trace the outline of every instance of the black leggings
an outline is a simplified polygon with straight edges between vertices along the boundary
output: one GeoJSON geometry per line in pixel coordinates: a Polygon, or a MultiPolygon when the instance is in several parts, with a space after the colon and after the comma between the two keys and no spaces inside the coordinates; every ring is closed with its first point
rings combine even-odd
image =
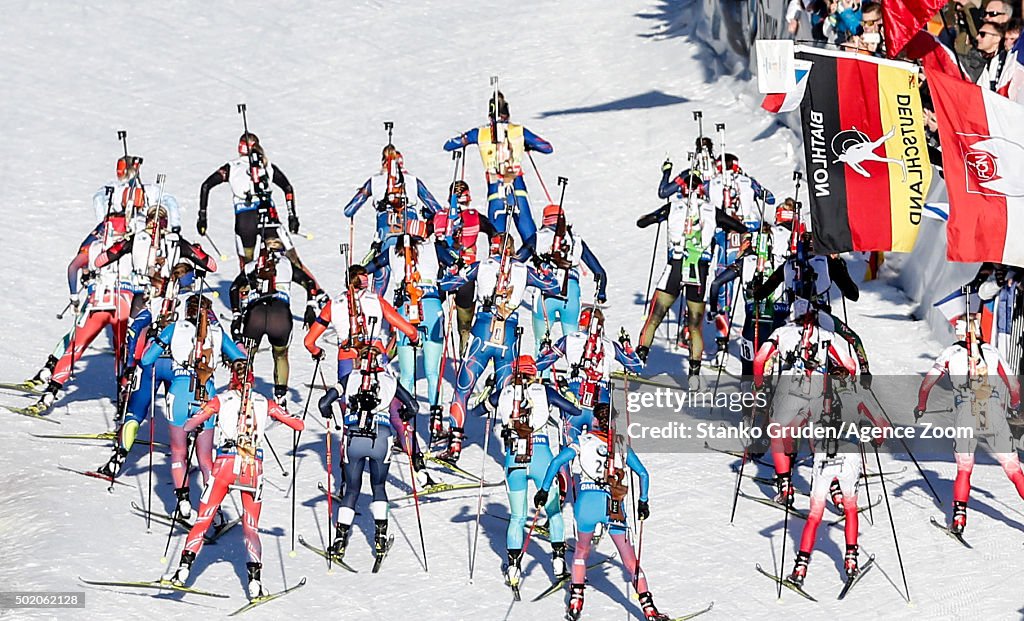
{"type": "Polygon", "coordinates": [[[285,300],[278,298],[270,298],[255,301],[246,308],[242,333],[243,337],[253,340],[258,346],[265,335],[272,347],[286,347],[290,343],[293,321],[289,305],[285,300]]]}

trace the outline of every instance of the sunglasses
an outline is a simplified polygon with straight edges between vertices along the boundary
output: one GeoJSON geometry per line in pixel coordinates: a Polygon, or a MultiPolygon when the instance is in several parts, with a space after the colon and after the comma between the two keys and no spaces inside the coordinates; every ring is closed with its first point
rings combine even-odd
{"type": "Polygon", "coordinates": [[[988,31],[980,31],[979,30],[978,35],[979,38],[983,37],[992,36],[998,37],[999,35],[1000,34],[994,32],[988,31]]]}
{"type": "Polygon", "coordinates": [[[993,11],[987,10],[989,11],[984,11],[983,14],[986,17],[994,17],[1006,14],[1002,11],[993,11]]]}

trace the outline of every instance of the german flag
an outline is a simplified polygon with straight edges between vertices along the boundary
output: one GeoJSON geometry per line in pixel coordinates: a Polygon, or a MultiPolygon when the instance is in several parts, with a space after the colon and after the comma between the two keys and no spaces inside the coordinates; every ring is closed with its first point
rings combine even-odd
{"type": "Polygon", "coordinates": [[[849,251],[886,251],[909,252],[915,243],[931,176],[931,170],[925,138],[917,69],[914,65],[867,56],[800,46],[796,57],[814,62],[801,110],[815,252],[825,254],[849,251]]]}

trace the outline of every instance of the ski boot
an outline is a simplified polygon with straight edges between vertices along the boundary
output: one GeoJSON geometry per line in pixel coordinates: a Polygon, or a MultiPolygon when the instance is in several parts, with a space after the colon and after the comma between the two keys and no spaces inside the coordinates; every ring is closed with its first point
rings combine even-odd
{"type": "Polygon", "coordinates": [[[31,413],[37,415],[47,411],[51,408],[56,399],[57,394],[62,385],[51,380],[37,402],[27,408],[31,413]]]}
{"type": "Polygon", "coordinates": [[[728,357],[728,339],[725,337],[716,337],[715,341],[717,349],[715,356],[714,365],[717,367],[724,367],[728,357]]]}
{"type": "Polygon", "coordinates": [[[521,565],[522,549],[509,549],[507,552],[507,563],[504,569],[505,584],[515,590],[519,588],[521,576],[521,565]]]}
{"type": "Polygon", "coordinates": [[[261,581],[261,570],[262,564],[259,562],[247,562],[246,567],[248,574],[248,589],[249,599],[251,600],[265,595],[261,581]]]}
{"type": "Polygon", "coordinates": [[[570,596],[566,611],[565,617],[566,621],[577,621],[581,618],[584,601],[584,584],[574,583],[570,585],[570,596]]]}
{"type": "Polygon", "coordinates": [[[649,355],[650,349],[648,346],[641,345],[635,349],[635,353],[642,363],[646,364],[649,355]]]}
{"type": "Polygon", "coordinates": [[[189,488],[187,485],[179,488],[175,488],[174,492],[177,499],[177,504],[176,511],[181,518],[186,520],[190,518],[192,513],[192,507],[189,496],[189,488]]]}
{"type": "Polygon", "coordinates": [[[855,577],[860,571],[858,563],[858,544],[847,544],[844,563],[844,568],[848,579],[855,577]]]}
{"type": "Polygon", "coordinates": [[[776,474],[776,483],[777,493],[773,500],[777,503],[789,507],[793,505],[795,497],[795,490],[792,484],[790,473],[776,474]]]}
{"type": "Polygon", "coordinates": [[[449,441],[449,445],[446,451],[438,455],[438,458],[454,465],[458,460],[461,454],[463,439],[464,441],[464,428],[452,426],[450,430],[449,441]]]}
{"type": "Polygon", "coordinates": [[[287,411],[288,399],[288,387],[285,385],[274,385],[274,400],[279,406],[287,411]]]}
{"type": "Polygon", "coordinates": [[[128,451],[122,447],[116,447],[108,462],[98,468],[97,472],[112,479],[118,474],[125,461],[128,451]]]}
{"type": "Polygon", "coordinates": [[[690,340],[689,327],[685,326],[682,331],[677,333],[677,339],[676,346],[678,350],[685,352],[689,352],[689,346],[690,340]]]}
{"type": "Polygon", "coordinates": [[[833,479],[830,485],[829,492],[833,503],[840,512],[844,511],[844,496],[839,483],[837,479],[833,479]]]}
{"type": "Polygon", "coordinates": [[[432,478],[427,468],[422,452],[418,452],[412,456],[413,469],[415,477],[420,489],[433,486],[439,483],[432,478]]]}
{"type": "Polygon", "coordinates": [[[654,604],[652,594],[648,591],[638,594],[641,607],[646,620],[649,621],[669,621],[669,617],[666,615],[659,612],[654,604]]]}
{"type": "Polygon", "coordinates": [[[552,560],[554,577],[555,581],[568,577],[570,574],[565,558],[566,546],[565,542],[554,542],[552,545],[552,560]]]}
{"type": "Polygon", "coordinates": [[[27,389],[34,389],[48,384],[58,360],[56,357],[50,354],[44,366],[31,378],[20,384],[27,389]]]}
{"type": "Polygon", "coordinates": [[[441,405],[432,405],[430,408],[430,421],[429,425],[430,433],[430,440],[432,444],[448,436],[448,432],[445,430],[443,422],[444,418],[443,413],[443,409],[441,405]]]}
{"type": "Polygon", "coordinates": [[[792,573],[786,578],[787,581],[799,587],[803,586],[806,577],[809,561],[809,554],[800,550],[797,555],[792,573]]]}
{"type": "Polygon", "coordinates": [[[966,510],[967,502],[954,501],[953,516],[951,524],[949,528],[950,532],[958,535],[962,534],[966,526],[967,517],[966,510]]]}
{"type": "Polygon", "coordinates": [[[339,560],[343,559],[347,546],[351,530],[351,525],[345,524],[338,522],[336,526],[336,532],[335,537],[328,550],[331,556],[339,560]]]}
{"type": "Polygon", "coordinates": [[[179,586],[183,586],[189,575],[192,565],[196,557],[195,553],[185,550],[181,554],[178,567],[168,580],[173,583],[179,586]]]}
{"type": "Polygon", "coordinates": [[[695,392],[701,391],[704,387],[704,383],[700,374],[701,366],[701,361],[690,361],[689,367],[688,384],[688,391],[695,392]]]}
{"type": "Polygon", "coordinates": [[[378,520],[375,519],[374,550],[375,561],[373,568],[373,574],[378,571],[388,552],[393,539],[393,537],[388,537],[388,519],[378,520]]]}

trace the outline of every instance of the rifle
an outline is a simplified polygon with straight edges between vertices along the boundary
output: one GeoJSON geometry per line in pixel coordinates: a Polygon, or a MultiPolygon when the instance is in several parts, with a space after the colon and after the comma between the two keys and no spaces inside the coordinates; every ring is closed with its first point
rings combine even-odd
{"type": "Polygon", "coordinates": [[[531,413],[530,407],[523,408],[526,398],[526,391],[527,385],[519,367],[519,351],[521,351],[521,342],[522,328],[516,331],[516,352],[513,358],[513,378],[512,411],[509,420],[502,432],[502,436],[505,441],[506,451],[515,454],[515,464],[529,464],[532,458],[533,446],[533,429],[530,423],[531,413]]]}
{"type": "MultiPolygon", "coordinates": [[[[357,412],[357,423],[351,433],[356,436],[376,438],[376,412],[380,405],[378,374],[384,369],[379,363],[378,359],[380,352],[374,344],[367,344],[361,348],[358,357],[358,371],[361,376],[359,389],[350,399],[352,408],[357,412]]],[[[371,324],[377,319],[371,317],[371,324]]]]}
{"type": "Polygon", "coordinates": [[[189,366],[194,370],[190,380],[190,390],[193,394],[196,402],[203,405],[209,398],[206,388],[206,383],[214,373],[213,347],[206,347],[206,343],[209,332],[209,317],[210,309],[209,304],[201,294],[202,286],[199,293],[195,294],[198,298],[196,324],[196,336],[192,351],[190,355],[189,366]]]}
{"type": "Polygon", "coordinates": [[[340,250],[345,257],[347,268],[347,303],[349,326],[348,341],[341,346],[346,349],[360,349],[368,335],[365,324],[365,317],[362,312],[360,303],[357,297],[357,292],[351,278],[351,249],[349,245],[343,243],[340,250]]]}
{"type": "Polygon", "coordinates": [[[552,264],[563,272],[561,289],[560,294],[562,298],[567,297],[572,263],[573,240],[569,241],[569,229],[563,208],[565,192],[568,181],[566,177],[559,176],[557,183],[562,188],[558,207],[558,215],[550,256],[552,264]]]}

